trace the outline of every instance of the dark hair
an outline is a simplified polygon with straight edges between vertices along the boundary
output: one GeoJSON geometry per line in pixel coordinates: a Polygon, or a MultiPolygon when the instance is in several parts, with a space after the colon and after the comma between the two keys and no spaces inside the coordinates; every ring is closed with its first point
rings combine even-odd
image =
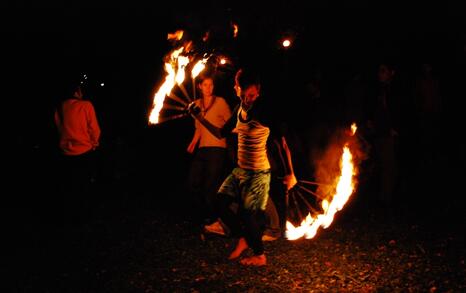
{"type": "Polygon", "coordinates": [[[261,84],[259,75],[255,70],[248,68],[243,68],[238,70],[235,76],[235,83],[241,87],[243,89],[245,89],[252,85],[259,85],[261,84]]]}
{"type": "Polygon", "coordinates": [[[212,79],[215,83],[214,74],[208,71],[206,72],[201,72],[196,78],[196,82],[197,84],[201,84],[204,80],[208,79],[212,79]]]}
{"type": "Polygon", "coordinates": [[[65,89],[65,95],[68,96],[73,96],[73,94],[81,88],[82,91],[85,84],[85,80],[83,77],[83,75],[76,72],[73,72],[67,76],[67,80],[64,84],[65,86],[64,91],[65,89]]]}
{"type": "Polygon", "coordinates": [[[385,57],[380,60],[378,65],[380,66],[384,66],[388,69],[390,70],[397,71],[397,65],[394,59],[390,57],[385,57]]]}
{"type": "Polygon", "coordinates": [[[80,90],[81,90],[81,93],[84,93],[84,90],[82,85],[73,85],[69,87],[67,93],[67,98],[75,96],[73,95],[80,90]]]}

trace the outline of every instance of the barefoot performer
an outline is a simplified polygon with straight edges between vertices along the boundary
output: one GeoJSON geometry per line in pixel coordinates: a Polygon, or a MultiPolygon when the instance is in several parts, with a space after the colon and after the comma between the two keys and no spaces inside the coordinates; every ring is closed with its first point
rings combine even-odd
{"type": "Polygon", "coordinates": [[[250,247],[255,255],[244,258],[239,262],[245,265],[264,266],[267,262],[262,240],[265,224],[265,210],[269,194],[271,176],[270,165],[267,155],[267,142],[272,128],[272,115],[268,115],[261,96],[260,98],[260,78],[251,71],[240,69],[235,76],[235,88],[237,95],[241,100],[231,119],[221,129],[214,126],[201,115],[197,106],[193,103],[189,107],[190,114],[201,123],[214,135],[219,138],[224,137],[233,130],[238,134],[238,159],[237,166],[224,181],[218,192],[218,206],[221,219],[231,230],[231,235],[239,239],[235,248],[228,258],[232,260],[239,258],[244,251],[250,247]],[[234,213],[229,207],[233,200],[240,203],[238,212],[234,213]]]}

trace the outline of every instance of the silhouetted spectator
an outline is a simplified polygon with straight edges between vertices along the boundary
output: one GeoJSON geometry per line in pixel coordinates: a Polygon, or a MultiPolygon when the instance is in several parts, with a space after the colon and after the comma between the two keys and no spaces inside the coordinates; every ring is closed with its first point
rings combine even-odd
{"type": "Polygon", "coordinates": [[[420,74],[416,78],[414,86],[414,98],[416,109],[418,127],[420,138],[420,145],[417,147],[421,155],[420,159],[421,171],[426,167],[431,167],[435,163],[437,150],[441,143],[441,138],[440,134],[442,130],[442,98],[440,92],[438,79],[434,78],[432,65],[428,63],[421,64],[422,65],[420,74]]]}
{"type": "Polygon", "coordinates": [[[396,141],[399,134],[400,120],[401,120],[400,93],[394,80],[396,73],[394,66],[388,62],[380,64],[378,69],[376,85],[373,92],[368,98],[367,109],[367,126],[372,135],[373,152],[372,155],[375,160],[376,199],[382,204],[387,205],[391,204],[394,198],[394,193],[398,178],[398,167],[399,161],[396,154],[396,141]]]}
{"type": "Polygon", "coordinates": [[[83,91],[81,86],[75,86],[72,91],[72,95],[61,103],[57,108],[55,112],[55,121],[59,135],[59,147],[62,153],[62,158],[59,171],[61,184],[61,191],[64,203],[64,215],[67,223],[78,224],[90,216],[91,209],[90,202],[91,201],[89,192],[95,169],[95,151],[99,144],[101,132],[94,108],[93,104],[89,101],[84,99],[83,91]]]}

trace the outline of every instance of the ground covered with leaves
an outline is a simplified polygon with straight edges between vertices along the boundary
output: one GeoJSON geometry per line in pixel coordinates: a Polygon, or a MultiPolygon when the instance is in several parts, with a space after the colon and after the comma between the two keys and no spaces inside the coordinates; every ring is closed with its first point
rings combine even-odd
{"type": "Polygon", "coordinates": [[[13,292],[272,292],[302,291],[309,292],[466,292],[464,223],[461,215],[445,218],[446,214],[420,217],[411,213],[409,209],[394,208],[390,209],[361,204],[349,204],[346,209],[338,214],[334,222],[328,229],[320,230],[315,238],[290,241],[284,238],[264,243],[269,263],[264,267],[245,267],[237,261],[228,261],[227,257],[234,244],[234,239],[215,235],[205,235],[204,239],[193,226],[186,216],[189,207],[175,212],[177,205],[173,203],[165,205],[146,201],[135,202],[126,200],[118,202],[110,200],[103,203],[93,218],[83,225],[60,234],[57,228],[45,228],[31,221],[24,227],[12,270],[15,274],[13,292]]]}

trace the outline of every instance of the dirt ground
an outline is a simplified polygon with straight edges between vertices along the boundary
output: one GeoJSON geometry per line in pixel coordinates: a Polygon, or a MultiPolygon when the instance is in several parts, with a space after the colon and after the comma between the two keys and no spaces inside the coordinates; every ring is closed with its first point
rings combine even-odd
{"type": "Polygon", "coordinates": [[[381,209],[357,199],[349,203],[345,210],[339,213],[329,228],[319,230],[316,238],[291,241],[284,238],[264,243],[269,263],[264,267],[245,267],[237,261],[228,261],[227,257],[235,241],[227,237],[206,234],[204,240],[188,219],[189,206],[181,206],[175,201],[162,204],[153,200],[132,200],[128,198],[103,201],[88,221],[76,228],[49,226],[32,221],[25,222],[16,236],[21,241],[16,250],[10,272],[14,273],[14,292],[241,292],[287,292],[291,291],[320,292],[466,292],[465,255],[465,238],[463,217],[453,209],[431,217],[413,214],[410,208],[394,207],[381,209]]]}

